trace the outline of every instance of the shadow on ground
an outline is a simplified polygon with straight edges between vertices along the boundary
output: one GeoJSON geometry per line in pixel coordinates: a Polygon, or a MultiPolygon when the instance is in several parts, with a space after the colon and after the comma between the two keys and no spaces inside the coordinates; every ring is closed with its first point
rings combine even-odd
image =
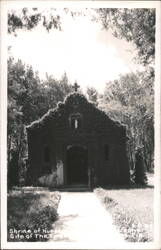
{"type": "Polygon", "coordinates": [[[68,229],[68,227],[66,223],[70,220],[71,221],[77,217],[78,217],[78,214],[70,214],[72,215],[62,216],[58,219],[59,220],[55,222],[54,227],[54,231],[53,240],[59,242],[59,241],[64,242],[71,242],[71,240],[67,237],[66,237],[63,235],[60,236],[60,231],[62,231],[62,232],[67,229],[68,229]]]}
{"type": "Polygon", "coordinates": [[[135,189],[149,189],[149,188],[153,189],[154,187],[154,185],[144,185],[146,186],[142,185],[121,185],[117,186],[113,185],[107,186],[108,185],[102,186],[104,185],[100,186],[102,188],[108,190],[117,190],[122,189],[126,190],[135,189]]]}

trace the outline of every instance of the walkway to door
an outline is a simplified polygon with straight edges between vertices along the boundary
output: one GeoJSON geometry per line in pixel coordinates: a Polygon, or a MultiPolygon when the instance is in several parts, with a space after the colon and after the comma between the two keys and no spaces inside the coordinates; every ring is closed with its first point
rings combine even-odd
{"type": "Polygon", "coordinates": [[[120,249],[122,244],[123,246],[125,243],[123,239],[116,229],[112,223],[112,218],[104,208],[100,202],[97,198],[94,193],[86,192],[79,193],[77,192],[63,192],[59,206],[58,211],[60,217],[58,221],[53,225],[55,232],[52,239],[50,241],[54,242],[53,247],[55,248],[72,249],[70,248],[93,249],[106,249],[113,246],[118,246],[120,249]]]}

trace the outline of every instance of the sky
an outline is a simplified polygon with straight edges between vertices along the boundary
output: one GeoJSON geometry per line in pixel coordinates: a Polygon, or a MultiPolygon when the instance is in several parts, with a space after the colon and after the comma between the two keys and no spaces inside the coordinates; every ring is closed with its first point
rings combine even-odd
{"type": "Polygon", "coordinates": [[[22,30],[17,32],[17,36],[12,35],[8,35],[8,44],[11,48],[9,55],[14,57],[16,60],[20,59],[25,63],[33,66],[34,71],[38,71],[41,79],[45,79],[46,73],[49,75],[53,75],[56,79],[60,79],[62,75],[66,72],[69,79],[72,84],[76,81],[81,87],[84,92],[87,87],[95,87],[99,92],[103,92],[106,83],[111,80],[118,78],[120,74],[124,74],[138,69],[138,65],[134,63],[133,58],[136,52],[134,46],[124,40],[118,39],[113,36],[111,31],[103,30],[100,22],[95,22],[91,21],[90,15],[77,17],[73,19],[71,15],[67,15],[63,12],[60,13],[62,25],[62,31],[53,29],[48,32],[41,25],[30,31],[22,30]]]}

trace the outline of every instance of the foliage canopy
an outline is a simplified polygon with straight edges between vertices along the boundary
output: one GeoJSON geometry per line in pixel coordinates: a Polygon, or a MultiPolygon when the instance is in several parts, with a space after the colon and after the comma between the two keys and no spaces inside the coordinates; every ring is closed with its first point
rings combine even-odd
{"type": "Polygon", "coordinates": [[[128,41],[132,42],[136,46],[137,52],[137,60],[145,65],[150,64],[154,64],[155,52],[155,9],[147,9],[143,8],[137,9],[126,9],[128,8],[120,9],[109,9],[103,8],[98,10],[98,12],[104,28],[108,29],[110,28],[113,32],[113,36],[120,38],[124,38],[128,41]]]}
{"type": "MultiPolygon", "coordinates": [[[[93,9],[95,13],[91,15],[91,20],[101,22],[105,29],[111,29],[114,36],[122,39],[123,38],[130,42],[134,44],[137,50],[137,60],[144,65],[154,64],[155,52],[155,9],[141,8],[132,9],[130,8],[102,8],[98,9],[93,9]]],[[[53,28],[57,29],[62,30],[61,15],[59,15],[55,8],[40,10],[37,8],[27,9],[29,8],[24,8],[17,11],[13,10],[9,10],[8,15],[8,34],[14,33],[15,35],[17,30],[22,29],[31,30],[40,24],[48,31],[53,28]]],[[[85,15],[82,11],[77,11],[73,12],[71,9],[64,8],[64,13],[70,13],[71,17],[76,17],[81,15],[85,15]]]]}

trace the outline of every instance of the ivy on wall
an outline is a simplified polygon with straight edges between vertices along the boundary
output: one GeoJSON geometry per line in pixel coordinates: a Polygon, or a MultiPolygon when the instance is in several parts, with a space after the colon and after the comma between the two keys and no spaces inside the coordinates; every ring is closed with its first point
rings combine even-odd
{"type": "Polygon", "coordinates": [[[86,118],[85,120],[86,126],[85,125],[87,133],[88,132],[92,131],[99,132],[109,129],[113,129],[115,133],[119,135],[125,136],[126,131],[125,126],[116,121],[111,120],[105,113],[105,112],[98,109],[93,103],[89,102],[88,101],[84,95],[76,92],[75,92],[71,94],[70,94],[65,98],[64,102],[60,102],[58,103],[56,108],[54,109],[49,110],[42,118],[36,121],[35,121],[28,126],[26,127],[28,131],[33,131],[37,129],[43,129],[47,124],[47,126],[52,123],[52,127],[56,128],[60,128],[64,126],[68,121],[69,115],[73,113],[79,112],[83,114],[86,118]]]}

